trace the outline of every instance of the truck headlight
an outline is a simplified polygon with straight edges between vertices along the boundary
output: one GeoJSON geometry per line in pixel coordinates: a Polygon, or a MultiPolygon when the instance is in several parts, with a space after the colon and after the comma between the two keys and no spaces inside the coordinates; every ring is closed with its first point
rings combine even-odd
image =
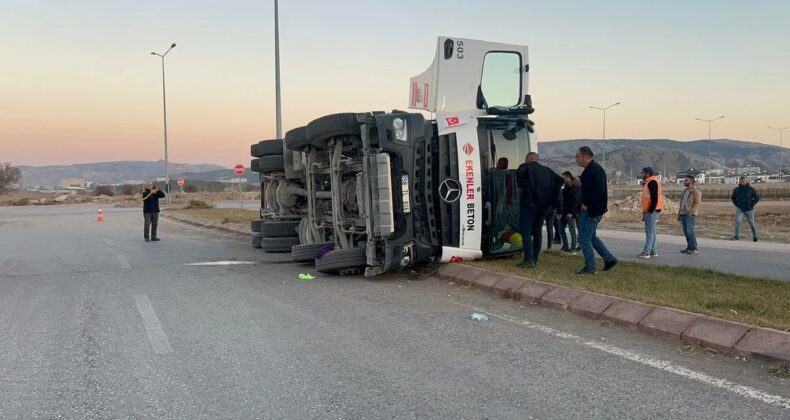
{"type": "Polygon", "coordinates": [[[406,122],[401,118],[395,118],[392,122],[393,127],[395,132],[395,139],[402,141],[407,141],[408,137],[408,127],[406,122]]]}

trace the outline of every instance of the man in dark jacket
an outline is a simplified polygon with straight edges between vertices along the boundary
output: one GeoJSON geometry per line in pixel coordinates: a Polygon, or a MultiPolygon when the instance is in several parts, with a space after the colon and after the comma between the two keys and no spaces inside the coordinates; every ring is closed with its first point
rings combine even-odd
{"type": "Polygon", "coordinates": [[[578,223],[577,225],[581,195],[579,178],[574,177],[571,172],[567,171],[562,174],[565,185],[562,191],[562,200],[560,213],[560,235],[562,243],[561,251],[577,255],[579,251],[577,239],[578,223]],[[570,234],[570,243],[568,240],[568,236],[566,232],[566,227],[570,234]]]}
{"type": "Polygon", "coordinates": [[[593,160],[593,152],[589,147],[583,146],[577,150],[575,157],[578,165],[585,168],[580,177],[581,183],[581,202],[579,220],[579,240],[585,263],[585,267],[576,273],[581,274],[596,274],[595,251],[604,259],[604,272],[614,267],[618,261],[596,235],[597,226],[608,209],[608,195],[606,174],[603,168],[593,160]]]}
{"type": "Polygon", "coordinates": [[[165,197],[165,195],[152,181],[147,181],[144,186],[143,199],[144,229],[144,238],[146,242],[160,240],[157,236],[158,218],[160,210],[159,205],[159,199],[165,197]],[[149,240],[149,227],[151,235],[149,240]]]}
{"type": "Polygon", "coordinates": [[[736,213],[735,232],[733,240],[739,240],[742,222],[745,215],[750,225],[754,243],[758,241],[758,231],[754,216],[754,206],[758,203],[760,199],[756,190],[749,184],[746,175],[739,178],[739,185],[734,190],[732,194],[731,199],[736,208],[736,213]]]}
{"type": "Polygon", "coordinates": [[[524,249],[524,259],[516,266],[523,267],[533,267],[537,264],[542,242],[542,225],[550,208],[559,206],[562,178],[549,168],[538,163],[539,155],[533,151],[526,155],[526,162],[517,169],[517,182],[521,191],[519,222],[519,230],[522,238],[524,249]]]}

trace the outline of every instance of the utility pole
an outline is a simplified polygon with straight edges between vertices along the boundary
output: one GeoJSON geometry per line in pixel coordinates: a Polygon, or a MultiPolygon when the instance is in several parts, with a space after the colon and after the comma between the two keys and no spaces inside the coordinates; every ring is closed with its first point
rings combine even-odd
{"type": "Polygon", "coordinates": [[[780,182],[784,181],[783,180],[783,159],[784,151],[782,143],[782,137],[783,131],[789,128],[790,128],[790,126],[786,126],[788,127],[781,128],[767,127],[770,129],[775,130],[779,132],[779,140],[780,154],[779,177],[780,182]]]}
{"type": "Polygon", "coordinates": [[[708,123],[708,171],[710,174],[711,168],[711,161],[712,163],[711,154],[711,123],[726,117],[723,115],[719,117],[712,119],[708,119],[696,118],[696,120],[706,122],[708,123]]]}
{"type": "Polygon", "coordinates": [[[168,148],[167,135],[167,124],[166,101],[165,76],[165,57],[172,49],[176,47],[176,43],[172,43],[169,49],[165,53],[161,54],[153,52],[149,54],[161,57],[162,69],[163,104],[164,149],[165,169],[165,190],[167,194],[166,197],[166,204],[169,208],[171,201],[170,195],[169,180],[168,148]]]}
{"type": "Polygon", "coordinates": [[[274,0],[275,46],[275,85],[276,113],[276,139],[282,139],[281,101],[280,78],[279,45],[279,33],[278,10],[278,0],[274,0]]]}
{"type": "Polygon", "coordinates": [[[603,148],[602,157],[602,166],[605,171],[605,160],[606,156],[605,151],[606,129],[606,110],[611,108],[620,104],[620,102],[618,102],[606,107],[596,107],[590,106],[591,110],[592,109],[603,111],[603,121],[602,144],[602,150],[603,148]]]}

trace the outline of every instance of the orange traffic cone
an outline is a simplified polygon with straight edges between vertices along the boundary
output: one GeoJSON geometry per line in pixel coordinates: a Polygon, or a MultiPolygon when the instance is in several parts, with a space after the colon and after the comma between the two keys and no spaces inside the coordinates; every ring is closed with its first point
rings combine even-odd
{"type": "Polygon", "coordinates": [[[98,210],[97,221],[98,223],[102,223],[104,220],[103,211],[101,207],[98,210]]]}

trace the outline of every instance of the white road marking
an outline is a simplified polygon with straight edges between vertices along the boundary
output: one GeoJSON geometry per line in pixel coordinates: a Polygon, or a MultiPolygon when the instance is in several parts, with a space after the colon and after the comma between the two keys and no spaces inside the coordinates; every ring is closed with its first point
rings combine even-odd
{"type": "Polygon", "coordinates": [[[184,264],[187,266],[218,266],[239,265],[251,265],[256,263],[249,261],[214,261],[212,262],[188,263],[184,264]]]}
{"type": "Polygon", "coordinates": [[[130,269],[131,267],[127,258],[123,255],[117,254],[119,255],[115,255],[118,260],[120,264],[122,269],[130,269]]]}
{"type": "MultiPolygon", "coordinates": [[[[718,378],[676,365],[668,361],[656,359],[614,346],[586,340],[576,335],[557,330],[553,328],[528,321],[504,314],[495,313],[481,308],[471,307],[475,311],[485,313],[489,315],[524,327],[542,332],[556,337],[570,340],[582,345],[592,348],[641,364],[728,391],[741,396],[757,400],[772,405],[790,409],[790,399],[780,396],[770,394],[751,387],[737,384],[727,380],[718,378]]],[[[460,306],[467,306],[459,303],[452,302],[460,306]]]]}
{"type": "Polygon", "coordinates": [[[134,295],[135,302],[142,319],[143,323],[154,353],[161,354],[172,353],[173,351],[168,338],[161,325],[146,295],[134,295]]]}
{"type": "Polygon", "coordinates": [[[108,238],[104,238],[103,240],[107,245],[111,246],[115,246],[114,242],[108,238]]]}

